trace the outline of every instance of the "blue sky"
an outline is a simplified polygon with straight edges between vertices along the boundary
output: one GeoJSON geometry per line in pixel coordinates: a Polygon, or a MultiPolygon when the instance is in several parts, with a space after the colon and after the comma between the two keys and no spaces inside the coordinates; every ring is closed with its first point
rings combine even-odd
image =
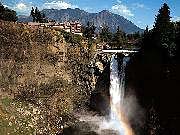
{"type": "Polygon", "coordinates": [[[40,10],[44,8],[55,8],[59,9],[74,8],[79,8],[85,10],[89,12],[98,12],[105,9],[117,14],[124,16],[126,18],[134,23],[141,28],[145,28],[147,25],[152,28],[154,21],[155,15],[157,14],[159,9],[165,1],[168,4],[171,10],[171,14],[172,20],[176,21],[180,20],[180,0],[0,0],[5,5],[10,8],[15,10],[20,14],[28,15],[30,11],[32,6],[37,6],[40,10]]]}

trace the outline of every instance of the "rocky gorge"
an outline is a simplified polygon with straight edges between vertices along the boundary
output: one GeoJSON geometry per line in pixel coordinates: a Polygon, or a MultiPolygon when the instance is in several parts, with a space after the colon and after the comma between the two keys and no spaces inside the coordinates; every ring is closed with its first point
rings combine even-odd
{"type": "Polygon", "coordinates": [[[104,56],[95,52],[95,47],[96,43],[93,43],[91,47],[89,47],[86,41],[80,37],[75,37],[76,40],[72,43],[68,43],[66,39],[63,36],[63,32],[52,30],[47,28],[41,29],[30,29],[26,24],[0,21],[0,36],[1,70],[0,75],[1,81],[0,96],[1,100],[0,109],[0,119],[3,124],[0,133],[14,134],[16,133],[23,134],[21,133],[32,134],[61,134],[64,128],[68,127],[78,119],[73,115],[74,111],[90,105],[90,101],[91,95],[95,89],[96,83],[98,80],[98,76],[101,74],[102,70],[106,64],[108,56],[104,56]]]}

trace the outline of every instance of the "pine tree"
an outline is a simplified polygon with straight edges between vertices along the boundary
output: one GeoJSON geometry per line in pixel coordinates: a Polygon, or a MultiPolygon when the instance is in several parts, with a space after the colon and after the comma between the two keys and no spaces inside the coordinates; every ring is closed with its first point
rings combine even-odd
{"type": "Polygon", "coordinates": [[[166,44],[168,45],[169,43],[172,32],[172,26],[170,20],[171,16],[170,18],[170,12],[169,7],[165,2],[162,7],[159,10],[159,12],[157,16],[156,15],[155,24],[153,30],[154,31],[154,35],[157,45],[162,46],[166,44]]]}
{"type": "Polygon", "coordinates": [[[154,47],[154,44],[152,36],[152,30],[149,30],[148,26],[147,26],[142,36],[142,47],[141,47],[144,51],[144,49],[148,49],[149,51],[149,49],[154,47]]]}
{"type": "Polygon", "coordinates": [[[175,42],[177,46],[176,47],[177,51],[176,51],[178,59],[180,60],[180,21],[178,22],[176,22],[175,25],[175,36],[176,34],[175,38],[175,42]]]}
{"type": "Polygon", "coordinates": [[[173,50],[176,48],[176,44],[174,43],[175,35],[175,31],[173,23],[170,21],[171,17],[170,16],[170,9],[169,7],[165,2],[162,7],[159,10],[159,12],[157,16],[156,15],[155,24],[153,30],[153,40],[156,45],[161,48],[163,48],[167,50],[170,56],[173,56],[172,52],[175,52],[171,50],[173,47],[173,50]]]}
{"type": "Polygon", "coordinates": [[[33,18],[33,22],[37,21],[36,20],[34,9],[33,6],[30,14],[30,16],[34,17],[33,18]]]}
{"type": "Polygon", "coordinates": [[[0,18],[1,20],[10,21],[15,21],[13,22],[17,21],[17,16],[15,15],[17,15],[15,11],[8,8],[5,8],[2,4],[1,2],[0,5],[0,18]]]}
{"type": "Polygon", "coordinates": [[[100,34],[100,37],[101,41],[106,42],[110,42],[112,38],[112,34],[109,30],[109,27],[105,25],[102,27],[100,34]]]}
{"type": "Polygon", "coordinates": [[[30,14],[33,18],[33,22],[41,22],[39,23],[47,22],[47,20],[45,18],[45,14],[40,12],[36,6],[35,11],[33,7],[32,8],[32,9],[30,13],[30,14]]]}
{"type": "Polygon", "coordinates": [[[160,133],[161,128],[160,123],[159,117],[157,112],[156,111],[153,106],[149,109],[147,116],[147,127],[146,128],[148,129],[146,129],[148,133],[148,135],[159,135],[160,133]]]}
{"type": "Polygon", "coordinates": [[[83,34],[86,38],[90,39],[94,36],[96,27],[95,28],[94,24],[91,24],[88,20],[87,25],[83,30],[83,34]]]}
{"type": "Polygon", "coordinates": [[[39,11],[37,7],[35,9],[35,16],[36,20],[35,18],[36,22],[39,22],[39,11]]]}
{"type": "Polygon", "coordinates": [[[121,47],[126,44],[126,34],[121,30],[119,26],[118,26],[117,30],[112,39],[112,46],[121,47]]]}

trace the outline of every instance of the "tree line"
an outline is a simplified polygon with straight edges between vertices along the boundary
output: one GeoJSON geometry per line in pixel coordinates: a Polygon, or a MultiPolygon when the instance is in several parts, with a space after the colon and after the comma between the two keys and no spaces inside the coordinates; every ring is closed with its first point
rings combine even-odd
{"type": "Polygon", "coordinates": [[[131,34],[126,34],[119,26],[114,34],[109,30],[109,28],[105,23],[101,28],[98,35],[96,32],[96,28],[93,23],[88,22],[86,26],[84,27],[83,28],[83,34],[87,39],[91,39],[94,35],[97,35],[101,42],[105,42],[109,44],[112,47],[128,47],[129,43],[135,44],[139,46],[137,47],[143,47],[141,48],[147,50],[149,49],[156,48],[164,52],[169,56],[166,57],[179,57],[180,59],[180,21],[175,22],[171,21],[170,10],[169,6],[165,3],[164,3],[162,7],[159,10],[157,15],[156,16],[153,28],[150,31],[147,25],[146,29],[143,33],[136,32],[131,34]]]}
{"type": "Polygon", "coordinates": [[[129,41],[133,41],[137,40],[141,38],[141,34],[138,32],[137,32],[130,34],[126,34],[118,25],[116,32],[114,32],[114,33],[110,31],[109,27],[105,24],[103,24],[103,25],[99,31],[98,33],[96,29],[96,28],[93,23],[88,22],[87,25],[82,28],[83,36],[89,40],[92,40],[92,38],[97,37],[100,41],[101,42],[105,42],[112,47],[115,48],[128,47],[128,43],[129,41]]]}
{"type": "Polygon", "coordinates": [[[17,21],[17,15],[15,11],[3,6],[1,2],[0,3],[0,20],[9,21],[13,21],[13,22],[17,21]]]}
{"type": "Polygon", "coordinates": [[[38,22],[43,23],[47,22],[47,20],[45,16],[45,14],[40,12],[36,6],[35,10],[32,6],[32,9],[30,13],[30,17],[31,15],[33,19],[33,22],[38,22]]]}
{"type": "Polygon", "coordinates": [[[175,22],[171,21],[170,10],[169,6],[168,6],[165,2],[161,8],[160,8],[156,17],[155,20],[153,28],[150,31],[147,25],[146,29],[143,35],[142,49],[145,50],[146,50],[154,48],[161,50],[162,52],[166,52],[168,58],[169,57],[180,57],[180,20],[179,22],[175,22]]]}
{"type": "MultiPolygon", "coordinates": [[[[17,14],[16,11],[10,9],[6,7],[4,7],[4,6],[1,2],[0,5],[0,20],[8,21],[12,21],[14,22],[18,20],[17,14]]],[[[33,18],[33,22],[38,22],[43,23],[47,22],[47,20],[45,14],[40,12],[38,8],[36,6],[35,10],[33,6],[30,12],[30,16],[33,18]]]]}

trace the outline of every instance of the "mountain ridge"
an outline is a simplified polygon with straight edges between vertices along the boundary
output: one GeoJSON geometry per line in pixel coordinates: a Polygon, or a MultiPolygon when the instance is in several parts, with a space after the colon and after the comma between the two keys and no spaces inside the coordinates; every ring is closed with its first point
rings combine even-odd
{"type": "MultiPolygon", "coordinates": [[[[47,18],[52,19],[59,22],[70,21],[74,21],[79,20],[84,26],[86,25],[88,21],[92,23],[96,26],[98,32],[103,25],[107,25],[109,28],[111,32],[115,32],[118,26],[125,32],[129,34],[130,33],[138,32],[138,30],[141,34],[144,30],[135,25],[134,23],[128,20],[122,16],[113,13],[107,10],[103,10],[97,13],[90,13],[86,11],[82,10],[78,8],[73,9],[69,8],[65,9],[44,9],[40,12],[44,13],[47,18]]],[[[19,16],[18,19],[19,22],[28,22],[33,19],[30,17],[25,18],[23,15],[23,17],[19,16]]]]}

